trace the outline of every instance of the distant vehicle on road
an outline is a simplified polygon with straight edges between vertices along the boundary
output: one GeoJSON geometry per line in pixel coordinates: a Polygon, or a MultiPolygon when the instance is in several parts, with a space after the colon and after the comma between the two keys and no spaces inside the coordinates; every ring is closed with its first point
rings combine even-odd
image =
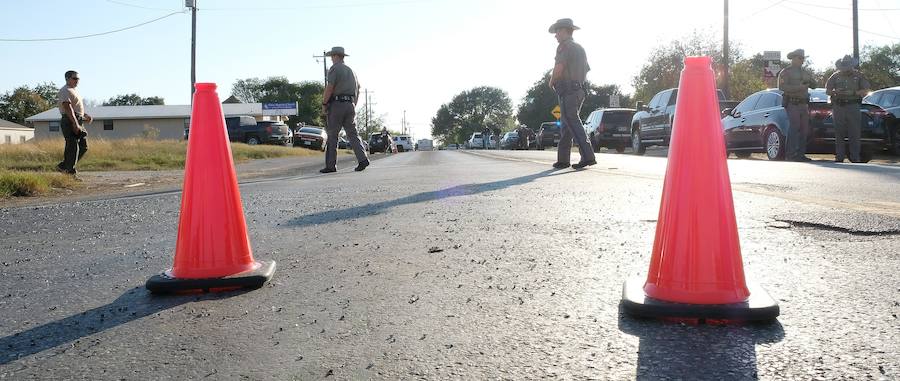
{"type": "Polygon", "coordinates": [[[889,147],[891,152],[896,155],[900,155],[900,86],[896,86],[875,91],[866,96],[863,100],[864,103],[876,104],[892,115],[892,119],[888,121],[889,140],[889,147]]]}
{"type": "Polygon", "coordinates": [[[542,150],[548,147],[553,147],[558,146],[560,139],[560,127],[559,122],[543,122],[537,134],[536,140],[538,149],[542,150]]]}
{"type": "MultiPolygon", "coordinates": [[[[643,155],[649,146],[669,146],[677,100],[677,87],[658,92],[646,106],[640,101],[636,103],[636,112],[632,118],[631,125],[631,143],[634,154],[643,155]]],[[[738,102],[726,100],[725,95],[721,90],[717,90],[720,111],[734,106],[738,102]]]]}
{"type": "Polygon", "coordinates": [[[371,155],[377,152],[388,153],[393,152],[393,143],[390,138],[386,139],[383,136],[381,132],[371,133],[368,142],[369,149],[368,150],[371,155]]]}
{"type": "MultiPolygon", "coordinates": [[[[722,121],[727,152],[733,152],[740,158],[747,158],[754,152],[765,152],[770,160],[783,160],[785,155],[786,141],[790,127],[789,119],[782,103],[782,92],[777,89],[768,89],[750,95],[733,109],[725,109],[722,121]]],[[[834,124],[831,105],[823,87],[809,90],[810,133],[807,148],[807,153],[835,153],[834,124]]],[[[861,107],[862,115],[861,141],[862,145],[861,159],[864,163],[870,160],[873,152],[884,150],[887,139],[887,120],[892,118],[888,112],[874,104],[863,103],[861,107]]]]}
{"type": "Polygon", "coordinates": [[[393,137],[393,142],[396,147],[398,152],[405,152],[414,151],[414,144],[411,137],[408,135],[399,135],[393,137]]]}
{"type": "Polygon", "coordinates": [[[468,140],[466,141],[465,146],[466,149],[476,149],[484,147],[482,133],[478,132],[474,132],[468,140]]]}
{"type": "Polygon", "coordinates": [[[631,145],[631,121],[635,111],[634,109],[624,108],[595,109],[588,117],[584,125],[585,132],[591,142],[593,149],[597,152],[603,147],[614,149],[619,153],[624,152],[625,148],[631,145]]]}
{"type": "Polygon", "coordinates": [[[264,139],[264,143],[292,145],[293,139],[293,135],[289,126],[283,122],[279,121],[256,121],[260,131],[264,131],[263,136],[268,136],[268,139],[264,139]]]}
{"type": "Polygon", "coordinates": [[[519,140],[518,133],[514,131],[509,131],[511,132],[506,132],[503,136],[500,141],[500,149],[507,149],[511,150],[513,149],[517,149],[519,144],[519,140]]]}
{"type": "Polygon", "coordinates": [[[419,139],[417,143],[417,150],[420,151],[432,151],[434,147],[433,146],[433,141],[430,139],[419,139]]]}
{"type": "Polygon", "coordinates": [[[327,139],[327,134],[323,129],[315,127],[306,126],[297,129],[294,135],[294,146],[300,146],[325,151],[325,142],[327,139]]]}

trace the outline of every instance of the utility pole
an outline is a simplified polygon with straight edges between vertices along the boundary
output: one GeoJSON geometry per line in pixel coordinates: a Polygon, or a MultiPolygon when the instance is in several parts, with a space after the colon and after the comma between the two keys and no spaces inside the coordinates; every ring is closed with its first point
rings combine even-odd
{"type": "Polygon", "coordinates": [[[365,92],[365,135],[368,140],[368,136],[372,133],[369,130],[369,99],[368,90],[366,87],[365,92]]]}
{"type": "Polygon", "coordinates": [[[195,90],[196,76],[196,15],[197,13],[196,0],[185,0],[185,6],[191,8],[192,12],[192,25],[191,48],[191,98],[191,105],[193,101],[193,95],[195,90]]]}
{"type": "Polygon", "coordinates": [[[723,29],[724,33],[723,44],[723,78],[722,89],[726,99],[730,99],[729,96],[729,41],[729,0],[724,0],[724,25],[723,29]]]}
{"type": "Polygon", "coordinates": [[[858,66],[859,60],[859,47],[858,10],[858,0],[852,0],[853,36],[853,56],[856,61],[858,66]]]}
{"type": "Polygon", "coordinates": [[[403,110],[402,127],[402,134],[408,134],[407,130],[406,119],[406,110],[403,110]]]}
{"type": "Polygon", "coordinates": [[[326,55],[327,51],[323,51],[323,52],[322,56],[313,56],[317,61],[318,63],[318,59],[322,58],[323,68],[323,79],[324,77],[323,84],[325,86],[327,86],[327,60],[328,56],[326,55]]]}

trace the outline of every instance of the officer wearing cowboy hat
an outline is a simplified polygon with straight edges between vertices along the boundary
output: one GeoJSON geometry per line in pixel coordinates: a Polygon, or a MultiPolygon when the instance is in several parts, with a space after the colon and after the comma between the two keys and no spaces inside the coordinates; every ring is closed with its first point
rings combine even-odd
{"type": "Polygon", "coordinates": [[[555,64],[549,83],[558,96],[561,113],[560,141],[558,147],[558,155],[557,162],[553,164],[553,168],[566,168],[570,166],[570,154],[573,141],[577,144],[581,158],[579,163],[571,166],[577,169],[596,164],[594,152],[582,126],[580,115],[580,111],[586,96],[584,85],[586,75],[590,68],[587,62],[585,50],[572,39],[573,31],[579,29],[570,18],[562,18],[550,26],[549,32],[554,34],[559,44],[557,50],[555,58],[555,64]]]}
{"type": "Polygon", "coordinates": [[[783,105],[789,117],[790,127],[788,131],[786,159],[796,161],[811,161],[806,155],[807,142],[809,134],[809,111],[808,104],[809,98],[808,89],[815,87],[815,81],[810,73],[802,67],[806,56],[803,49],[797,49],[787,54],[787,58],[791,61],[791,65],[781,70],[778,74],[778,87],[783,93],[783,105]]]}
{"type": "Polygon", "coordinates": [[[325,154],[325,168],[321,169],[321,173],[336,172],[337,140],[342,127],[345,131],[347,139],[355,154],[358,164],[355,171],[363,171],[369,164],[366,154],[356,128],[355,118],[356,114],[355,109],[358,99],[360,87],[355,74],[344,62],[344,57],[348,56],[343,47],[334,47],[324,55],[330,56],[333,64],[327,75],[327,83],[323,97],[323,112],[326,116],[326,128],[327,136],[325,154]]]}
{"type": "Polygon", "coordinates": [[[852,57],[846,54],[842,59],[836,60],[835,65],[838,71],[832,74],[826,82],[826,93],[831,96],[835,133],[835,162],[843,162],[846,156],[846,145],[844,141],[845,137],[849,137],[850,155],[851,162],[860,162],[861,108],[862,98],[870,91],[871,83],[856,69],[857,61],[852,57]]]}

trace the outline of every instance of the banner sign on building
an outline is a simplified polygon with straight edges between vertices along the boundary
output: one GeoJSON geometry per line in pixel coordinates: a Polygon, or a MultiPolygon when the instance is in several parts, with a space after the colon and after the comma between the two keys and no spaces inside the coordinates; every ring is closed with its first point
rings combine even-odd
{"type": "Polygon", "coordinates": [[[298,114],[298,107],[297,102],[281,102],[277,103],[262,103],[262,115],[267,116],[289,116],[298,114]]]}

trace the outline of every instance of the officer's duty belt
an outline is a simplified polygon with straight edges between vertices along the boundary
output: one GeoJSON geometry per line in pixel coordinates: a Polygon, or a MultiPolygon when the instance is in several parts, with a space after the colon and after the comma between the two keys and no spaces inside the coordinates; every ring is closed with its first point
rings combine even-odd
{"type": "Polygon", "coordinates": [[[351,95],[335,95],[329,100],[340,102],[353,102],[355,96],[351,95]]]}

